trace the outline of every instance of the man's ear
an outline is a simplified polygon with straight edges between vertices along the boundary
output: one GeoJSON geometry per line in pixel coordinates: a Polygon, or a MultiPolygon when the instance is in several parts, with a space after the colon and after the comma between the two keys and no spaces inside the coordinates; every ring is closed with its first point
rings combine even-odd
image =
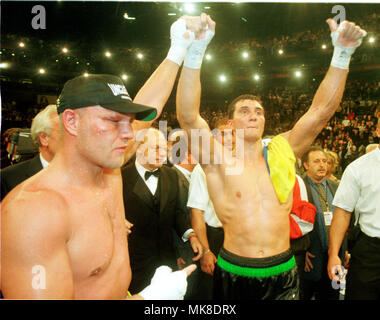
{"type": "Polygon", "coordinates": [[[41,146],[46,147],[48,146],[48,135],[44,132],[39,132],[38,135],[39,142],[41,146]]]}
{"type": "Polygon", "coordinates": [[[77,136],[78,132],[79,124],[79,117],[80,117],[78,113],[71,109],[66,109],[62,114],[62,122],[64,130],[71,135],[76,136],[77,136]]]}
{"type": "Polygon", "coordinates": [[[307,171],[309,168],[309,167],[307,163],[308,162],[303,162],[304,169],[307,171]]]}

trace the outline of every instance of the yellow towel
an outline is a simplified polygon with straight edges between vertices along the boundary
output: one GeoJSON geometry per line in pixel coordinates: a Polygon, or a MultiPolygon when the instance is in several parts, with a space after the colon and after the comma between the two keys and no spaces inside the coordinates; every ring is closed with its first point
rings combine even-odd
{"type": "Polygon", "coordinates": [[[270,177],[278,197],[281,203],[285,203],[287,200],[294,187],[296,177],[295,176],[295,163],[296,159],[294,154],[288,142],[285,138],[280,135],[277,135],[269,142],[268,147],[268,163],[270,170],[270,177]]]}

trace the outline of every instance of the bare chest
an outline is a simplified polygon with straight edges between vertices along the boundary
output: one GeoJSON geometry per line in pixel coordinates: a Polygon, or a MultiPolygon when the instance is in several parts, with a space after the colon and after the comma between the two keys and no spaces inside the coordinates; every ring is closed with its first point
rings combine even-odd
{"type": "Polygon", "coordinates": [[[71,208],[71,234],[70,239],[67,245],[72,266],[75,280],[81,280],[92,277],[97,278],[105,274],[114,268],[118,269],[123,264],[128,264],[128,258],[126,236],[122,199],[118,197],[113,198],[106,195],[96,194],[85,198],[81,195],[81,201],[75,201],[71,208]]]}
{"type": "Polygon", "coordinates": [[[222,179],[221,184],[208,178],[208,184],[211,197],[218,215],[228,216],[232,215],[242,218],[246,215],[248,217],[253,217],[257,212],[261,217],[273,212],[283,212],[290,210],[289,203],[281,204],[278,198],[267,168],[264,159],[253,164],[243,164],[240,174],[230,175],[225,174],[222,179]]]}

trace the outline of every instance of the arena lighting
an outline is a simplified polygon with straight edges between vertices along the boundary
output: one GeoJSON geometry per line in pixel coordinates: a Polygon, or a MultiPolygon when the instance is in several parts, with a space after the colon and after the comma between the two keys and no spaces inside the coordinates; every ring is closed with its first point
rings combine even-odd
{"type": "Polygon", "coordinates": [[[127,20],[134,20],[137,18],[133,17],[130,17],[126,11],[123,15],[123,18],[127,20]]]}
{"type": "Polygon", "coordinates": [[[45,74],[45,69],[41,68],[37,71],[41,74],[45,74]]]}
{"type": "Polygon", "coordinates": [[[223,74],[219,76],[219,80],[222,82],[226,82],[227,79],[225,75],[224,76],[223,74]]]}
{"type": "Polygon", "coordinates": [[[9,67],[9,64],[5,62],[1,62],[3,63],[0,63],[0,69],[5,69],[9,67]]]}
{"type": "Polygon", "coordinates": [[[281,49],[277,52],[281,55],[283,54],[283,50],[281,49]]]}
{"type": "Polygon", "coordinates": [[[128,78],[126,74],[122,74],[121,77],[123,80],[127,80],[127,78],[128,78]]]}
{"type": "Polygon", "coordinates": [[[62,50],[63,53],[68,53],[68,50],[65,46],[62,50]]]}
{"type": "Polygon", "coordinates": [[[176,16],[176,13],[168,13],[168,16],[176,16]]]}
{"type": "Polygon", "coordinates": [[[295,76],[298,78],[302,76],[300,75],[302,75],[300,71],[296,71],[295,74],[295,76]]]}
{"type": "Polygon", "coordinates": [[[25,47],[25,44],[23,42],[19,42],[18,46],[19,44],[19,47],[23,47],[21,48],[25,47]]]}
{"type": "Polygon", "coordinates": [[[111,57],[111,53],[108,51],[106,51],[105,54],[106,57],[109,58],[111,57]]]}
{"type": "Polygon", "coordinates": [[[243,58],[246,59],[249,57],[248,51],[247,53],[245,50],[242,54],[243,58]]]}
{"type": "Polygon", "coordinates": [[[205,58],[207,59],[205,60],[211,60],[212,58],[213,57],[209,54],[206,54],[205,58]]]}
{"type": "Polygon", "coordinates": [[[370,37],[369,39],[369,43],[374,43],[375,42],[375,38],[374,37],[370,37]]]}
{"type": "Polygon", "coordinates": [[[143,54],[139,53],[137,54],[137,58],[141,60],[143,58],[143,54]]]}
{"type": "Polygon", "coordinates": [[[84,77],[88,77],[90,75],[86,72],[82,75],[84,75],[84,77]]]}
{"type": "Polygon", "coordinates": [[[326,49],[326,45],[324,43],[321,47],[322,49],[326,49]]]}
{"type": "Polygon", "coordinates": [[[253,77],[255,81],[258,81],[260,78],[261,77],[257,74],[256,73],[253,77]]]}
{"type": "Polygon", "coordinates": [[[194,4],[192,3],[185,3],[183,6],[183,8],[185,12],[190,14],[194,12],[195,8],[194,4]]]}

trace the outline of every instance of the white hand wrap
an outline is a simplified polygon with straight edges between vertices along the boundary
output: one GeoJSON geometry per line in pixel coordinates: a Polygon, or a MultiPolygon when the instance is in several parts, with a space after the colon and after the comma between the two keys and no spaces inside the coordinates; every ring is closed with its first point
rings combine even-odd
{"type": "Polygon", "coordinates": [[[142,290],[139,294],[146,300],[183,300],[187,287],[187,276],[185,271],[180,271],[172,272],[171,268],[167,266],[161,266],[157,268],[149,286],[142,290]]]}
{"type": "Polygon", "coordinates": [[[356,46],[349,47],[341,45],[338,40],[339,34],[343,29],[345,25],[348,22],[344,21],[343,21],[339,26],[337,30],[336,31],[331,33],[332,43],[334,47],[334,51],[331,63],[331,65],[337,68],[343,69],[347,70],[349,66],[351,56],[354,52],[356,48],[360,46],[362,42],[362,38],[367,34],[363,29],[364,33],[361,38],[357,39],[358,43],[356,46]]]}
{"type": "Polygon", "coordinates": [[[215,33],[212,31],[208,29],[206,33],[204,38],[199,40],[194,40],[190,47],[188,51],[184,62],[184,66],[193,69],[200,69],[206,49],[208,45],[213,37],[215,33]]]}
{"type": "Polygon", "coordinates": [[[171,42],[171,46],[168,53],[167,58],[168,59],[180,65],[181,65],[186,55],[188,49],[195,37],[194,32],[187,30],[186,25],[186,20],[180,18],[171,25],[170,34],[171,42]]]}

